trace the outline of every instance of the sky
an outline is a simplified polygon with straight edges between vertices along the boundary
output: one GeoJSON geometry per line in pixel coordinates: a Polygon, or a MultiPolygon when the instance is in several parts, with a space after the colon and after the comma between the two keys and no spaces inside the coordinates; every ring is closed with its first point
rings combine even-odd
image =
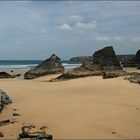
{"type": "Polygon", "coordinates": [[[140,49],[140,1],[0,1],[0,60],[40,60],[48,58],[52,54],[54,53],[63,59],[68,59],[75,56],[81,56],[92,55],[96,51],[106,46],[111,45],[113,46],[117,54],[135,54],[138,49],[140,49]]]}

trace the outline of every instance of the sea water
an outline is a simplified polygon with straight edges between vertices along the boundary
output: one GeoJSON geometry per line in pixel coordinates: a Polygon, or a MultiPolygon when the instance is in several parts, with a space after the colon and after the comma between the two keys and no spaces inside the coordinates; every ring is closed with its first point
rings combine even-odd
{"type": "MultiPolygon", "coordinates": [[[[30,69],[34,67],[43,62],[43,60],[0,60],[0,68],[9,69],[30,69]]],[[[80,66],[81,64],[81,62],[77,62],[65,60],[62,60],[62,65],[63,65],[65,69],[72,69],[80,66]]]]}

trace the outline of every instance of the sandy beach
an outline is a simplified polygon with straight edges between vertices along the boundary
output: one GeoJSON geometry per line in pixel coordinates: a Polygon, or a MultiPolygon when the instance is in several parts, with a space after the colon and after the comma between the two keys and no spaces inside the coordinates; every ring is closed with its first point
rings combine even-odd
{"type": "Polygon", "coordinates": [[[140,138],[140,104],[139,100],[140,96],[140,86],[137,84],[133,84],[126,80],[123,80],[123,77],[103,80],[101,76],[90,77],[75,79],[67,81],[59,82],[48,82],[48,80],[58,75],[51,75],[32,80],[25,80],[17,78],[13,79],[0,79],[0,88],[3,90],[13,99],[14,103],[7,106],[3,111],[0,116],[0,120],[6,119],[16,119],[18,122],[14,124],[10,124],[2,127],[0,127],[0,131],[4,133],[5,138],[9,139],[13,138],[15,139],[21,131],[22,126],[31,124],[36,126],[38,128],[45,125],[48,127],[47,132],[53,135],[57,139],[78,139],[113,138],[140,138]],[[12,116],[12,109],[17,109],[17,112],[22,116],[12,116]]]}

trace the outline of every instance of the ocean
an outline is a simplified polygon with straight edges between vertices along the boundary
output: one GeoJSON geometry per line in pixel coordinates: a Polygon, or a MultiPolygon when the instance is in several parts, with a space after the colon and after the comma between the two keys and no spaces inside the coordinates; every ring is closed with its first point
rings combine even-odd
{"type": "MultiPolygon", "coordinates": [[[[30,69],[36,66],[42,62],[44,61],[42,60],[0,60],[0,68],[11,69],[30,69]]],[[[66,60],[62,60],[62,64],[65,68],[66,69],[70,69],[75,68],[80,66],[82,64],[79,62],[74,62],[66,60]]]]}

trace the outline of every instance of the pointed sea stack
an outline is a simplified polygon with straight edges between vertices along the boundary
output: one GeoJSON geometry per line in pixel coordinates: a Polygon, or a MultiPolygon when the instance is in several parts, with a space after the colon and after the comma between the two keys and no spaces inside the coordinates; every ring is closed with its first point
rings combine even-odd
{"type": "Polygon", "coordinates": [[[46,75],[51,74],[63,73],[64,72],[64,68],[61,62],[61,59],[57,56],[54,54],[52,56],[44,61],[40,64],[34,68],[25,73],[24,78],[27,79],[32,79],[42,76],[46,75]]]}
{"type": "Polygon", "coordinates": [[[105,68],[107,68],[112,67],[113,69],[113,67],[121,69],[121,66],[119,61],[112,46],[108,46],[104,48],[95,52],[93,55],[93,64],[98,64],[105,68]]]}

